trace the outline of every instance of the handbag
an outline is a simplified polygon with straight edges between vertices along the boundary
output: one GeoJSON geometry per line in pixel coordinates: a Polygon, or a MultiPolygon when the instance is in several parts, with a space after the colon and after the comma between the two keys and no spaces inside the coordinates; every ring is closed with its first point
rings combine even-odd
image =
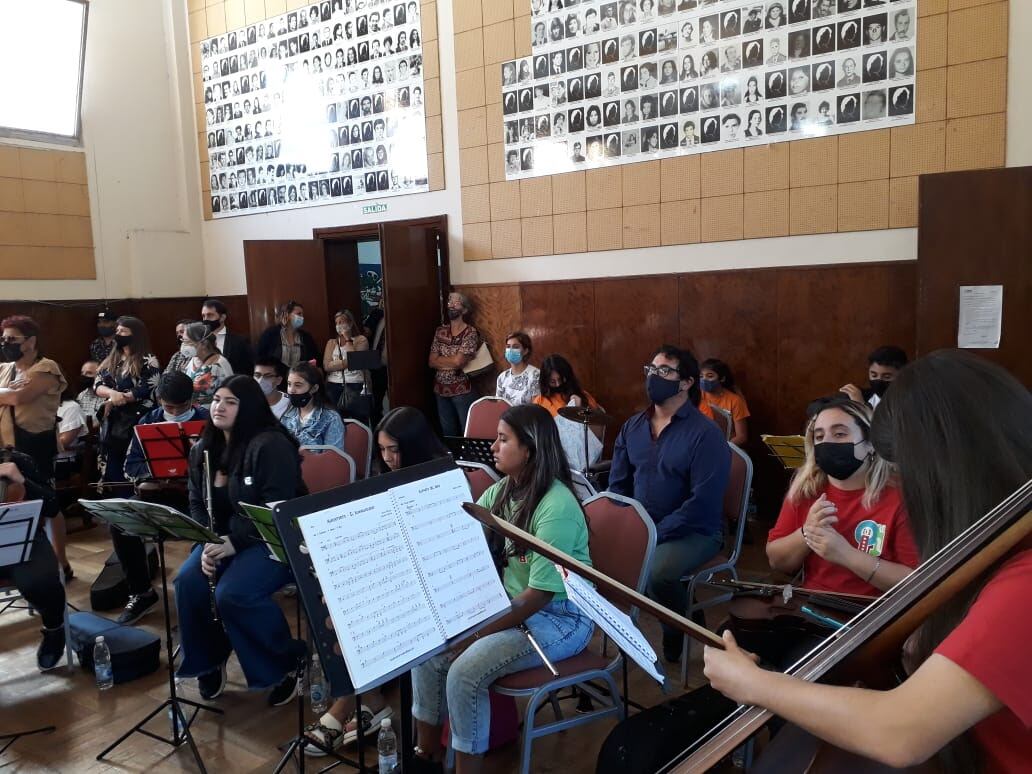
{"type": "Polygon", "coordinates": [[[474,358],[461,370],[468,376],[476,376],[486,371],[495,365],[486,341],[482,340],[479,348],[474,358]]]}
{"type": "Polygon", "coordinates": [[[120,406],[109,406],[104,422],[101,428],[99,441],[102,447],[113,447],[128,446],[132,435],[133,429],[142,417],[147,413],[148,409],[136,403],[120,406]]]}

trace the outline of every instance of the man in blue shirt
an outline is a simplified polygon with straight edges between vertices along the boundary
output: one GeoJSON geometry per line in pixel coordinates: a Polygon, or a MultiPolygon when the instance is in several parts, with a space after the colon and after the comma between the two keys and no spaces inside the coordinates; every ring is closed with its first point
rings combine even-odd
{"type": "MultiPolygon", "coordinates": [[[[722,506],[730,468],[730,450],[719,428],[696,409],[700,398],[698,363],[690,352],[666,344],[656,350],[650,364],[645,366],[646,391],[652,405],[626,422],[616,440],[608,490],[640,501],[657,526],[657,542],[647,592],[651,598],[682,615],[686,608],[686,589],[679,579],[709,560],[720,550],[723,541],[722,506]]],[[[664,626],[663,649],[666,660],[679,661],[683,642],[682,633],[664,626]]]]}

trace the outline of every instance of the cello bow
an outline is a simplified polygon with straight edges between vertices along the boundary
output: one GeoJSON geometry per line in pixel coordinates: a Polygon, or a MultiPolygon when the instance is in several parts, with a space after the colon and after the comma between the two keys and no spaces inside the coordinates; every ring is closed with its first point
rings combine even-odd
{"type": "MultiPolygon", "coordinates": [[[[819,645],[785,673],[815,683],[836,669],[836,676],[848,680],[877,664],[898,656],[907,638],[938,608],[945,604],[992,567],[1032,534],[1032,511],[1027,510],[1032,499],[1032,478],[922,564],[865,610],[819,645]]],[[[740,706],[699,743],[685,751],[661,770],[665,774],[691,774],[708,770],[759,731],[774,715],[764,708],[740,706]]]]}
{"type": "Polygon", "coordinates": [[[496,516],[486,509],[473,503],[463,503],[464,510],[487,527],[510,539],[514,543],[545,557],[593,583],[610,597],[624,604],[635,606],[651,614],[663,622],[681,631],[706,645],[721,649],[725,647],[722,639],[716,634],[688,619],[656,603],[650,599],[593,568],[558,550],[523,530],[496,516]]]}

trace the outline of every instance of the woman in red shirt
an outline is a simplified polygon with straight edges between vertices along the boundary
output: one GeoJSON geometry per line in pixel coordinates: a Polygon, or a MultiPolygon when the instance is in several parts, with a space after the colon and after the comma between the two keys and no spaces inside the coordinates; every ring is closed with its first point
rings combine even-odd
{"type": "MultiPolygon", "coordinates": [[[[705,648],[705,674],[715,688],[739,703],[761,706],[836,746],[898,768],[918,764],[938,754],[945,771],[1028,772],[1032,767],[1032,667],[1026,653],[1032,635],[1032,617],[1024,614],[1032,588],[1032,538],[1028,538],[987,575],[935,611],[907,645],[907,662],[912,674],[889,692],[823,685],[760,669],[728,632],[726,651],[705,648]]],[[[921,556],[931,557],[1032,476],[1032,394],[1002,368],[963,351],[943,350],[919,359],[902,370],[876,412],[871,437],[880,454],[898,465],[905,504],[921,556]]]]}

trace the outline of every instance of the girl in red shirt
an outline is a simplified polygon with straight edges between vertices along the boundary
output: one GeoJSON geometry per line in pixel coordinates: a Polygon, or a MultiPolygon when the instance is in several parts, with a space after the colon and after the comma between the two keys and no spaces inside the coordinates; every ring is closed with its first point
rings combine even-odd
{"type": "MultiPolygon", "coordinates": [[[[1024,613],[1032,590],[1032,539],[1028,539],[987,575],[935,611],[907,645],[907,661],[912,674],[889,692],[815,684],[787,675],[764,671],[725,633],[726,651],[705,648],[705,673],[712,686],[737,702],[764,707],[833,745],[895,767],[914,766],[938,754],[944,771],[1028,772],[1032,767],[1032,667],[1026,654],[1032,636],[1032,617],[1024,613]]],[[[881,456],[898,464],[903,497],[921,556],[930,557],[1032,477],[1032,394],[1004,369],[963,351],[941,350],[904,367],[875,414],[871,437],[881,456]]]]}

